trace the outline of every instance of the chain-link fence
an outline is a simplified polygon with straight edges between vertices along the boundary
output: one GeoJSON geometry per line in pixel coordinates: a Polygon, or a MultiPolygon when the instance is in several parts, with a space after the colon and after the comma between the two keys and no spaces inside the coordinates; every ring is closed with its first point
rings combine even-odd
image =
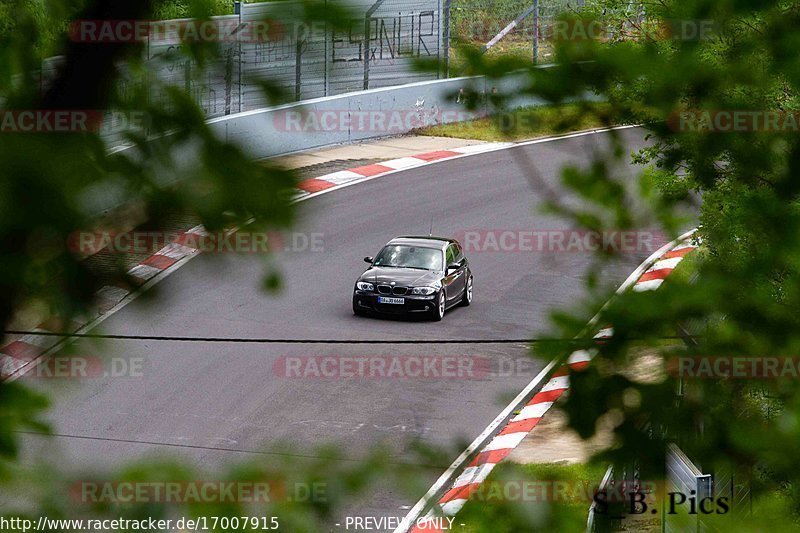
{"type": "MultiPolygon", "coordinates": [[[[335,28],[328,24],[308,22],[307,6],[299,0],[284,0],[254,4],[236,4],[236,15],[214,17],[209,21],[175,20],[154,23],[136,40],[143,45],[142,68],[121,67],[120,94],[144,94],[147,101],[168,109],[171,101],[166,92],[176,86],[191,95],[209,118],[261,108],[273,103],[290,102],[447,77],[458,73],[458,44],[467,43],[480,47],[495,39],[487,53],[521,54],[541,62],[547,62],[549,52],[542,28],[562,12],[580,10],[585,0],[468,0],[336,0],[335,7],[349,13],[335,28]],[[201,65],[182,52],[191,33],[218,43],[218,53],[201,65]],[[271,87],[270,98],[265,97],[264,83],[271,87]],[[427,60],[428,68],[419,69],[419,60],[427,60]],[[514,20],[513,30],[502,33],[514,20]],[[205,32],[210,24],[214,32],[205,32]]],[[[78,21],[72,36],[92,42],[109,42],[107,37],[123,36],[119,21],[88,27],[98,32],[92,33],[78,21]]],[[[37,77],[43,94],[56,75],[62,58],[50,58],[44,62],[37,77]]],[[[109,124],[109,139],[126,128],[109,124]]]]}
{"type": "MultiPolygon", "coordinates": [[[[451,39],[456,42],[487,48],[486,53],[493,54],[512,54],[528,58],[539,63],[547,63],[552,53],[550,26],[557,17],[567,12],[579,13],[584,7],[585,0],[452,0],[451,13],[451,39]]],[[[458,61],[457,57],[451,57],[451,61],[458,61]]]]}
{"type": "MultiPolygon", "coordinates": [[[[333,29],[325,25],[313,27],[295,24],[300,19],[282,7],[280,12],[283,19],[291,24],[283,34],[281,40],[243,44],[241,50],[242,69],[248,77],[255,79],[271,78],[289,89],[294,100],[300,100],[440,78],[440,70],[424,71],[415,68],[414,61],[424,58],[438,63],[442,57],[442,0],[344,0],[336,3],[338,7],[346,9],[351,15],[339,28],[333,29]]],[[[242,22],[246,24],[272,18],[276,12],[275,3],[243,4],[242,22]]],[[[243,106],[248,109],[257,99],[245,81],[243,91],[243,106]]]]}
{"type": "MultiPolygon", "coordinates": [[[[260,108],[268,104],[263,88],[264,81],[277,90],[278,101],[295,101],[440,78],[444,75],[442,69],[421,69],[414,67],[417,60],[429,60],[435,65],[441,62],[445,51],[442,0],[346,0],[336,2],[337,7],[346,9],[350,18],[334,28],[327,24],[308,22],[302,1],[286,1],[237,5],[237,15],[215,17],[210,21],[173,20],[159,22],[162,31],[148,31],[143,39],[145,74],[130,75],[126,68],[122,68],[121,92],[134,91],[147,85],[151,102],[165,102],[164,93],[169,87],[180,87],[190,93],[210,118],[260,108]],[[201,67],[181,51],[189,28],[202,36],[207,24],[215,26],[212,38],[217,41],[219,54],[201,67]]],[[[38,76],[41,92],[47,91],[63,59],[56,57],[44,61],[38,76]]],[[[92,32],[85,32],[91,40],[92,32]]]]}

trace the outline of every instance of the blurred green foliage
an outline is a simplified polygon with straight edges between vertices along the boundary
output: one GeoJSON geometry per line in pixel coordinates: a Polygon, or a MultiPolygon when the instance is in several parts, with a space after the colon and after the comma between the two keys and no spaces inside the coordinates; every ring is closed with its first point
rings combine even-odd
{"type": "MultiPolygon", "coordinates": [[[[686,381],[683,396],[676,397],[676,380],[668,375],[658,382],[639,382],[623,372],[644,344],[654,347],[664,360],[681,356],[797,356],[800,351],[800,211],[800,139],[796,130],[772,130],[717,132],[675,128],[676,116],[693,110],[795,113],[800,82],[800,4],[791,1],[671,0],[648,5],[644,16],[622,0],[588,1],[585,20],[570,14],[562,20],[573,25],[600,18],[609,27],[625,29],[625,38],[565,38],[554,41],[556,67],[531,70],[530,63],[515,57],[486,57],[467,45],[462,52],[465,73],[499,78],[520,70],[530,73],[523,91],[557,105],[592,92],[609,102],[594,119],[601,124],[632,120],[646,125],[653,145],[632,157],[643,169],[638,188],[629,191],[610,171],[609,160],[630,158],[619,141],[591,165],[563,169],[563,183],[591,207],[549,197],[546,208],[587,229],[643,227],[642,215],[630,210],[632,196],[645,198],[663,228],[675,235],[699,214],[703,258],[692,263],[697,275],[675,276],[655,292],[624,294],[603,306],[610,296],[590,279],[582,313],[564,312],[554,315],[554,338],[578,336],[583,344],[600,350],[594,364],[572,378],[571,393],[563,405],[571,425],[584,439],[595,435],[599,421],[613,421],[614,445],[598,454],[595,463],[636,464],[644,479],[663,479],[665,446],[675,441],[706,471],[749,471],[756,513],[725,528],[739,530],[797,528],[800,509],[800,455],[793,453],[800,439],[800,389],[795,378],[764,380],[711,379],[686,381]],[[599,324],[612,323],[616,334],[608,343],[596,347],[584,325],[600,309],[599,324]],[[665,346],[659,338],[674,335],[679,326],[699,333],[694,344],[665,346]],[[707,20],[714,31],[681,35],[674,21],[689,21],[696,31],[707,20]]],[[[110,154],[97,134],[4,134],[0,147],[0,319],[8,325],[21,311],[35,309],[65,317],[86,313],[99,281],[63,246],[70,234],[89,225],[96,215],[87,199],[114,193],[142,202],[155,224],[170,204],[198,214],[210,230],[249,221],[263,229],[289,227],[296,215],[285,194],[295,184],[292,174],[269,165],[253,163],[239,149],[212,136],[196,103],[178,87],[164,88],[168,101],[153,103],[137,91],[118,91],[119,60],[136,66],[140,50],[130,45],[89,46],[66,41],[63,22],[72,18],[148,19],[183,15],[206,17],[220,9],[219,2],[161,3],[69,2],[0,2],[0,92],[8,109],[144,109],[152,119],[152,133],[175,132],[152,141],[132,132],[128,139],[136,148],[127,154],[110,154]],[[50,91],[42,94],[31,76],[43,57],[59,52],[67,62],[50,91]],[[203,155],[188,165],[177,161],[177,154],[190,146],[203,155]],[[200,188],[206,195],[187,194],[200,188]]],[[[348,463],[334,450],[326,450],[308,467],[283,461],[274,471],[258,463],[232,469],[227,476],[318,479],[330,484],[330,499],[281,510],[295,531],[315,531],[331,514],[331,507],[350,500],[377,480],[394,479],[417,495],[425,489],[407,464],[397,467],[379,450],[362,462],[348,463]]],[[[19,466],[19,431],[46,431],[40,420],[47,401],[19,385],[0,384],[0,480],[12,487],[30,482],[27,501],[3,511],[70,516],[91,512],[112,515],[120,508],[78,509],[58,497],[64,493],[55,473],[37,478],[19,466]]],[[[203,476],[188,465],[146,463],[121,468],[118,479],[203,476]]],[[[496,532],[503,527],[493,514],[470,510],[471,526],[496,532]]],[[[552,530],[565,523],[554,506],[551,513],[531,517],[531,527],[552,530]]],[[[309,4],[308,15],[335,24],[344,16],[332,6],[320,10],[309,4]]],[[[448,462],[445,452],[420,451],[420,464],[439,468],[448,462]]],[[[194,44],[181,51],[197,60],[214,56],[214,47],[194,44]]],[[[541,357],[564,357],[575,346],[563,345],[536,350],[541,357]]],[[[121,506],[124,513],[137,516],[176,512],[172,510],[121,506]]],[[[244,509],[190,509],[188,513],[240,513],[244,509]]],[[[268,271],[265,286],[277,286],[278,279],[268,271]]],[[[505,517],[516,520],[530,510],[505,517]]]]}
{"type": "MultiPolygon", "coordinates": [[[[589,277],[584,312],[565,311],[553,315],[557,338],[584,338],[584,346],[600,351],[587,371],[573,375],[570,394],[564,405],[571,427],[587,440],[596,434],[599,422],[614,421],[614,444],[594,458],[619,467],[637,468],[643,479],[664,479],[666,444],[675,441],[706,473],[740,475],[752,487],[753,516],[719,517],[721,530],[792,530],[800,526],[800,458],[792,451],[800,439],[800,386],[792,374],[776,379],[684,379],[680,390],[677,377],[666,374],[659,382],[638,382],[626,373],[644,344],[656,350],[665,366],[677,357],[799,357],[798,312],[800,305],[800,220],[798,216],[800,137],[796,123],[800,82],[800,3],[789,1],[690,0],[639,4],[618,0],[587,1],[583,12],[563,14],[551,36],[555,51],[553,68],[530,69],[530,60],[482,55],[476,47],[464,46],[464,74],[501,78],[510,72],[529,71],[527,86],[519,92],[559,105],[592,93],[608,102],[601,115],[590,108],[572,126],[594,119],[603,124],[638,123],[647,128],[649,147],[629,155],[618,142],[585,167],[564,167],[561,182],[585,203],[580,207],[565,199],[548,197],[544,208],[589,229],[650,227],[653,215],[672,236],[695,224],[701,228],[694,240],[703,250],[656,292],[627,293],[604,305],[610,297],[589,277]],[[626,187],[610,171],[610,161],[630,159],[642,169],[637,188],[626,187]],[[729,127],[723,122],[697,128],[692,121],[705,112],[711,117],[738,112],[758,117],[729,127]],[[610,343],[595,345],[585,324],[599,310],[597,324],[613,324],[615,333],[610,343]],[[680,329],[696,335],[693,342],[665,345],[659,338],[676,335],[680,329]],[[647,200],[651,211],[644,215],[631,209],[633,197],[647,200]],[[779,118],[772,126],[764,126],[769,115],[779,118]]],[[[536,354],[544,358],[563,357],[575,348],[566,344],[537,347],[536,354]]],[[[535,161],[522,161],[534,182],[538,179],[535,161]]],[[[492,95],[501,107],[507,95],[492,95]]]]}
{"type": "MultiPolygon", "coordinates": [[[[149,73],[169,57],[142,62],[142,45],[127,43],[99,44],[71,42],[65,34],[70,19],[150,20],[164,16],[208,17],[223,4],[198,0],[179,5],[171,3],[97,1],[55,2],[3,2],[0,6],[0,97],[4,110],[69,110],[144,114],[148,131],[126,130],[122,140],[132,148],[113,153],[97,131],[49,133],[3,133],[0,142],[0,277],[0,322],[31,327],[50,315],[66,323],[75,318],[93,319],[93,293],[103,284],[135,286],[122,267],[99,278],[68,245],[71,233],[92,227],[97,218],[119,201],[143,206],[148,222],[158,228],[164,217],[189,212],[211,231],[248,224],[254,232],[288,228],[297,216],[289,198],[297,180],[292,173],[269,163],[251,161],[238,147],[212,136],[200,107],[182,87],[162,85],[158,102],[149,98],[147,88],[162,83],[149,73]],[[44,56],[63,55],[63,62],[49,86],[40,86],[36,72],[44,56]],[[121,63],[127,63],[125,88],[121,82],[121,63]]],[[[138,517],[244,513],[236,504],[219,508],[158,503],[144,506],[116,504],[95,507],[77,504],[69,496],[71,483],[93,473],[74,473],[44,456],[22,464],[24,432],[48,433],[44,415],[49,402],[41,393],[18,383],[0,383],[0,490],[3,516],[48,514],[53,517],[117,516],[138,517]]],[[[314,532],[342,499],[360,491],[389,461],[378,450],[357,464],[344,460],[335,450],[321,449],[316,456],[325,464],[296,465],[287,460],[274,460],[275,468],[257,460],[214,476],[225,479],[232,477],[318,479],[332,490],[323,497],[297,503],[275,502],[275,507],[289,530],[314,532]]],[[[96,474],[112,480],[207,479],[210,473],[170,460],[119,467],[119,471],[96,474]]],[[[225,63],[212,61],[220,53],[215,42],[187,42],[179,52],[197,63],[196,77],[225,63]]],[[[336,25],[345,18],[335,6],[324,11],[307,5],[307,18],[336,25]]],[[[279,277],[267,259],[264,286],[276,286],[279,277]]],[[[269,98],[279,101],[283,96],[265,79],[261,84],[269,98]]],[[[273,508],[271,501],[267,510],[246,510],[259,516],[273,508]]]]}
{"type": "MultiPolygon", "coordinates": [[[[617,422],[614,446],[599,457],[616,465],[639,465],[642,477],[664,478],[664,444],[676,441],[706,473],[749,472],[755,502],[771,501],[769,509],[731,527],[740,531],[758,525],[798,527],[800,463],[791,450],[800,437],[797,421],[800,396],[797,378],[684,380],[684,394],[678,398],[676,379],[668,376],[661,383],[636,383],[622,373],[635,355],[631,338],[653,338],[675,334],[680,326],[700,336],[692,344],[661,350],[664,361],[683,356],[797,357],[800,346],[798,331],[800,244],[800,221],[797,210],[800,137],[797,130],[746,126],[730,131],[700,131],[680,126],[680,113],[734,111],[796,113],[800,68],[794,45],[800,40],[800,5],[794,2],[695,1],[648,4],[645,18],[630,20],[626,2],[596,2],[594,13],[612,27],[628,27],[628,39],[612,42],[602,39],[564,39],[557,43],[558,68],[534,72],[529,91],[558,101],[587,90],[607,97],[615,115],[633,117],[649,129],[652,146],[633,156],[643,166],[641,190],[625,194],[647,194],[664,227],[676,234],[683,209],[698,209],[703,259],[691,262],[696,275],[671,277],[657,292],[625,294],[603,309],[598,322],[614,324],[614,339],[599,347],[598,360],[589,370],[574,377],[566,407],[572,426],[586,439],[595,433],[598,421],[613,415],[617,422]],[[640,402],[625,402],[633,390],[640,402]]],[[[615,178],[596,165],[564,171],[564,182],[578,193],[608,189],[594,201],[606,214],[596,219],[598,228],[637,223],[615,191],[615,178]]],[[[578,332],[586,321],[563,315],[558,320],[564,333],[578,332]]],[[[561,204],[551,208],[579,223],[587,217],[561,204]]],[[[598,309],[607,296],[600,295],[587,309],[598,309]]],[[[627,155],[613,152],[602,158],[627,155]]],[[[582,22],[570,16],[570,25],[582,22]]]]}

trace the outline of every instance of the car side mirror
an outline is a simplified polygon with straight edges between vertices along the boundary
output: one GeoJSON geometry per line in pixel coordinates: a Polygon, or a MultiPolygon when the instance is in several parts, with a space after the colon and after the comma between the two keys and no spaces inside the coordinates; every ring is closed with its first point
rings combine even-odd
{"type": "Polygon", "coordinates": [[[462,267],[461,266],[459,263],[452,263],[447,266],[447,271],[448,275],[451,271],[455,271],[462,267]]]}
{"type": "Polygon", "coordinates": [[[374,258],[370,256],[365,256],[363,260],[368,263],[372,264],[374,259],[374,258]]]}

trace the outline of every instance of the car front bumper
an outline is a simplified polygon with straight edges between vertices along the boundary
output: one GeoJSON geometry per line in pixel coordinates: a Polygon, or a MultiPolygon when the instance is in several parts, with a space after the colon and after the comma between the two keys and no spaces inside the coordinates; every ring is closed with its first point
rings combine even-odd
{"type": "Polygon", "coordinates": [[[404,304],[393,304],[379,303],[378,299],[381,295],[371,292],[355,290],[353,297],[353,306],[364,311],[369,311],[386,314],[407,314],[431,312],[436,306],[436,294],[428,296],[415,295],[391,296],[394,298],[403,298],[404,304]]]}

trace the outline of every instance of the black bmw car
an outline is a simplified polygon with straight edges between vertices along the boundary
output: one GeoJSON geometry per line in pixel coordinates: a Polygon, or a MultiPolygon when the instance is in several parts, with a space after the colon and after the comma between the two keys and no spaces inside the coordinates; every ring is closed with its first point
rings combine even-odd
{"type": "Polygon", "coordinates": [[[473,293],[473,277],[467,260],[460,245],[456,240],[438,237],[403,236],[393,239],[384,246],[377,256],[364,258],[370,265],[356,282],[353,295],[353,310],[356,315],[366,315],[372,312],[391,314],[424,314],[437,321],[442,319],[446,310],[457,305],[470,305],[473,293]]]}

